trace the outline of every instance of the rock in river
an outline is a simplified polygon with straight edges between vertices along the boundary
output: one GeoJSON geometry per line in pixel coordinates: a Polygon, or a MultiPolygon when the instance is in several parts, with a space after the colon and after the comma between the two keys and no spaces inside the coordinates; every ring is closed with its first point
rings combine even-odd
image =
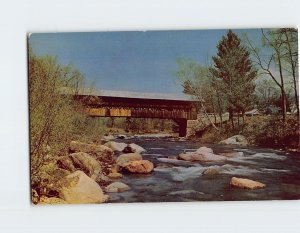
{"type": "Polygon", "coordinates": [[[119,166],[123,167],[124,165],[125,164],[131,161],[133,161],[142,160],[142,156],[138,153],[129,153],[127,154],[123,154],[119,156],[116,160],[116,164],[119,166]]]}
{"type": "Polygon", "coordinates": [[[116,179],[121,178],[124,176],[120,173],[116,172],[111,172],[113,173],[110,173],[106,176],[111,179],[116,179]]]}
{"type": "Polygon", "coordinates": [[[246,138],[242,135],[237,135],[233,136],[225,140],[219,142],[219,144],[235,145],[241,145],[243,146],[248,145],[248,142],[246,138]]]}
{"type": "Polygon", "coordinates": [[[59,197],[67,202],[71,204],[77,204],[98,203],[102,203],[108,200],[108,196],[103,194],[103,192],[99,185],[95,181],[89,177],[82,171],[76,171],[59,181],[59,187],[60,185],[59,193],[59,197]]]}
{"type": "Polygon", "coordinates": [[[134,143],[131,143],[127,145],[128,146],[124,148],[123,152],[126,153],[141,153],[146,151],[145,149],[138,145],[134,143]]]}
{"type": "Polygon", "coordinates": [[[117,151],[122,152],[127,145],[126,143],[120,143],[112,141],[110,141],[104,144],[104,146],[106,146],[110,148],[114,151],[117,151]]]}
{"type": "Polygon", "coordinates": [[[210,176],[214,176],[220,174],[220,173],[219,169],[213,168],[209,168],[205,170],[202,172],[202,175],[210,176]]]}
{"type": "Polygon", "coordinates": [[[255,189],[264,188],[266,185],[260,182],[255,181],[248,179],[233,177],[232,176],[230,183],[230,185],[241,188],[251,189],[255,189]]]}
{"type": "Polygon", "coordinates": [[[125,170],[126,170],[132,173],[138,173],[145,174],[149,173],[153,170],[154,166],[153,163],[147,160],[141,160],[137,161],[132,161],[125,164],[124,165],[125,170]]]}
{"type": "Polygon", "coordinates": [[[130,190],[130,187],[127,185],[121,182],[114,182],[112,183],[105,188],[105,191],[108,192],[113,193],[118,192],[122,192],[130,190]]]}
{"type": "Polygon", "coordinates": [[[222,161],[226,160],[226,157],[219,155],[213,154],[213,150],[210,148],[204,147],[200,147],[197,151],[193,152],[189,152],[180,154],[179,157],[180,159],[188,161],[199,161],[203,162],[218,161],[222,161]]]}

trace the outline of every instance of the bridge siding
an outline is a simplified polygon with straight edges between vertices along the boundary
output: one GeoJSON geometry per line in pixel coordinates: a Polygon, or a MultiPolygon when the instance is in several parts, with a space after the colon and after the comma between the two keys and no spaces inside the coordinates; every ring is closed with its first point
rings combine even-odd
{"type": "Polygon", "coordinates": [[[131,98],[111,97],[89,96],[77,96],[76,99],[80,101],[86,108],[86,112],[93,117],[121,117],[144,118],[151,118],[172,119],[178,123],[179,127],[179,136],[183,137],[186,136],[188,125],[187,127],[188,120],[196,120],[197,116],[196,109],[193,102],[189,101],[177,100],[146,99],[131,98]]]}
{"type": "Polygon", "coordinates": [[[177,109],[170,110],[162,109],[158,109],[160,110],[142,108],[138,109],[113,108],[109,108],[102,107],[98,108],[86,108],[87,113],[92,116],[103,117],[123,117],[144,118],[155,118],[176,119],[196,119],[197,116],[195,111],[185,111],[177,109]]]}

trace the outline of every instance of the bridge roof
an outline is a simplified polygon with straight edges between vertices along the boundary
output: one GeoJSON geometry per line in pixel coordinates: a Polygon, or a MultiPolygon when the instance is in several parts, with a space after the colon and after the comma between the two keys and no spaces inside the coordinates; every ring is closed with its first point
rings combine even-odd
{"type": "Polygon", "coordinates": [[[161,93],[152,93],[138,92],[124,91],[104,90],[99,90],[86,89],[79,91],[78,95],[91,95],[103,97],[113,97],[128,98],[143,99],[164,100],[168,100],[187,101],[194,101],[191,96],[182,94],[161,93]]]}

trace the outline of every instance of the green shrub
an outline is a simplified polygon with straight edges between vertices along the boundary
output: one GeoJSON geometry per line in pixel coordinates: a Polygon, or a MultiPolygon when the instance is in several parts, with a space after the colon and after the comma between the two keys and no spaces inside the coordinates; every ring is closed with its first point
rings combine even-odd
{"type": "Polygon", "coordinates": [[[74,102],[74,95],[78,92],[79,88],[83,88],[83,77],[79,71],[69,66],[61,66],[55,58],[49,56],[41,57],[35,56],[30,49],[29,54],[29,65],[28,69],[29,87],[29,103],[30,125],[30,143],[31,165],[31,176],[32,186],[39,186],[43,177],[50,168],[48,164],[55,164],[57,157],[67,153],[69,142],[76,135],[81,135],[81,137],[89,137],[95,135],[101,136],[102,128],[97,126],[92,119],[85,114],[83,106],[78,102],[74,102]],[[73,95],[63,95],[62,91],[63,87],[69,89],[73,95]]]}

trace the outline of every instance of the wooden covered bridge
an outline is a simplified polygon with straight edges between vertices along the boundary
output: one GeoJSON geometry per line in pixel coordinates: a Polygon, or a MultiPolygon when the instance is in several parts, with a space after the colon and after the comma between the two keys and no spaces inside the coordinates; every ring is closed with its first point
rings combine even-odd
{"type": "Polygon", "coordinates": [[[172,119],[179,125],[179,136],[182,137],[186,136],[188,128],[188,120],[197,120],[197,115],[196,108],[193,101],[187,96],[181,95],[182,96],[166,94],[148,93],[117,91],[109,91],[105,90],[97,91],[79,91],[76,95],[76,99],[80,101],[86,108],[86,110],[91,117],[120,117],[143,118],[149,118],[172,119]]]}

